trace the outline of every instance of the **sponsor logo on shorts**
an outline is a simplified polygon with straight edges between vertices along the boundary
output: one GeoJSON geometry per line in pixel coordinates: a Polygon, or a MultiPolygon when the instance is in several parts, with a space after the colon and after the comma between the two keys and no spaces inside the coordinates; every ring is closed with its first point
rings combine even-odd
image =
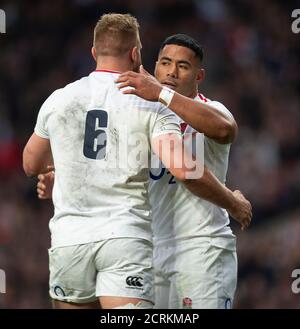
{"type": "Polygon", "coordinates": [[[192,299],[188,297],[186,297],[182,299],[182,307],[185,309],[192,309],[192,299]]]}
{"type": "Polygon", "coordinates": [[[60,286],[56,285],[57,286],[54,286],[53,290],[55,295],[59,297],[63,297],[66,296],[65,292],[64,291],[60,286]]]}
{"type": "Polygon", "coordinates": [[[128,286],[127,288],[134,289],[142,289],[143,285],[143,278],[139,276],[130,276],[126,278],[126,282],[128,286]]]}

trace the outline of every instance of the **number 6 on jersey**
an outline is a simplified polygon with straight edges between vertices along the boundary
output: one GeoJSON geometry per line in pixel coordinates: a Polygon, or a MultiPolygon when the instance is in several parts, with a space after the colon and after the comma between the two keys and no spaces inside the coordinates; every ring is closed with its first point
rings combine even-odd
{"type": "Polygon", "coordinates": [[[85,157],[92,159],[99,160],[104,159],[106,154],[107,136],[106,131],[99,128],[107,128],[108,120],[108,113],[103,110],[92,110],[87,113],[85,128],[84,145],[83,153],[85,157]]]}

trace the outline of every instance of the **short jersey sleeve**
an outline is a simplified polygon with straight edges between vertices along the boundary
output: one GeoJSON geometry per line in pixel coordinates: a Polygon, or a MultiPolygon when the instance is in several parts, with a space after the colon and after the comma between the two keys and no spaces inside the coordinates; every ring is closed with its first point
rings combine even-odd
{"type": "Polygon", "coordinates": [[[38,114],[37,121],[34,130],[35,134],[42,138],[49,139],[49,135],[47,126],[47,122],[49,117],[49,114],[55,110],[56,96],[55,98],[56,92],[54,92],[54,93],[50,95],[46,101],[42,105],[38,114]]]}
{"type": "Polygon", "coordinates": [[[231,112],[221,103],[217,101],[211,101],[207,104],[213,107],[217,110],[221,112],[227,116],[228,117],[234,119],[234,118],[231,112]]]}
{"type": "Polygon", "coordinates": [[[173,133],[181,135],[181,131],[179,121],[176,115],[171,111],[167,108],[163,106],[160,106],[158,110],[157,115],[154,122],[153,123],[152,129],[151,138],[154,138],[160,135],[165,134],[173,133]]]}

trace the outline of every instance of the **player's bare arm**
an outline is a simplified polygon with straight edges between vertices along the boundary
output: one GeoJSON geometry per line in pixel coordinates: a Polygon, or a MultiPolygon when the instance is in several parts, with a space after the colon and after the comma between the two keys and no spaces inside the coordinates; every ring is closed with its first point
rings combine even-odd
{"type": "MultiPolygon", "coordinates": [[[[214,139],[217,143],[225,144],[233,142],[237,134],[237,125],[233,117],[229,117],[224,114],[213,107],[204,103],[201,103],[191,98],[182,95],[172,90],[169,91],[174,94],[168,107],[197,131],[203,133],[208,137],[214,139]]],[[[121,89],[125,87],[131,87],[134,89],[126,89],[122,92],[125,94],[134,94],[150,101],[159,101],[160,99],[161,92],[164,87],[161,83],[157,81],[155,77],[151,75],[141,67],[140,69],[140,73],[129,71],[122,74],[120,76],[116,81],[121,89]]]]}
{"type": "Polygon", "coordinates": [[[50,143],[48,139],[40,137],[34,133],[33,133],[26,145],[23,152],[23,167],[25,172],[27,176],[36,176],[40,173],[48,172],[47,167],[52,164],[53,164],[53,160],[51,150],[50,143]]]}
{"type": "Polygon", "coordinates": [[[203,175],[195,179],[189,179],[189,174],[196,169],[186,167],[184,159],[186,155],[183,146],[181,136],[174,134],[164,134],[153,139],[151,144],[153,150],[158,156],[167,169],[190,190],[193,194],[227,210],[232,217],[241,224],[242,229],[247,228],[251,222],[252,214],[252,207],[249,201],[244,197],[240,191],[235,191],[233,192],[220,182],[205,166],[200,168],[201,164],[198,164],[198,170],[203,170],[203,175]],[[176,166],[176,159],[181,159],[182,167],[176,166]]]}
{"type": "Polygon", "coordinates": [[[183,182],[186,187],[194,194],[218,206],[227,210],[231,217],[241,224],[242,231],[249,226],[252,218],[252,208],[251,204],[243,195],[238,189],[233,192],[224,185],[205,167],[203,175],[199,180],[192,180],[188,179],[183,182]]]}

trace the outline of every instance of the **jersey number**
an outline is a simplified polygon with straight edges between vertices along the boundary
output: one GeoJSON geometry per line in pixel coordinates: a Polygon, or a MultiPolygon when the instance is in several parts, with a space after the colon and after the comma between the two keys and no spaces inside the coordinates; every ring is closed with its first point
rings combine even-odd
{"type": "Polygon", "coordinates": [[[87,113],[85,128],[84,145],[83,153],[85,157],[92,159],[99,160],[104,159],[106,154],[107,136],[105,130],[99,128],[107,128],[108,120],[108,113],[103,110],[92,110],[87,113]]]}

